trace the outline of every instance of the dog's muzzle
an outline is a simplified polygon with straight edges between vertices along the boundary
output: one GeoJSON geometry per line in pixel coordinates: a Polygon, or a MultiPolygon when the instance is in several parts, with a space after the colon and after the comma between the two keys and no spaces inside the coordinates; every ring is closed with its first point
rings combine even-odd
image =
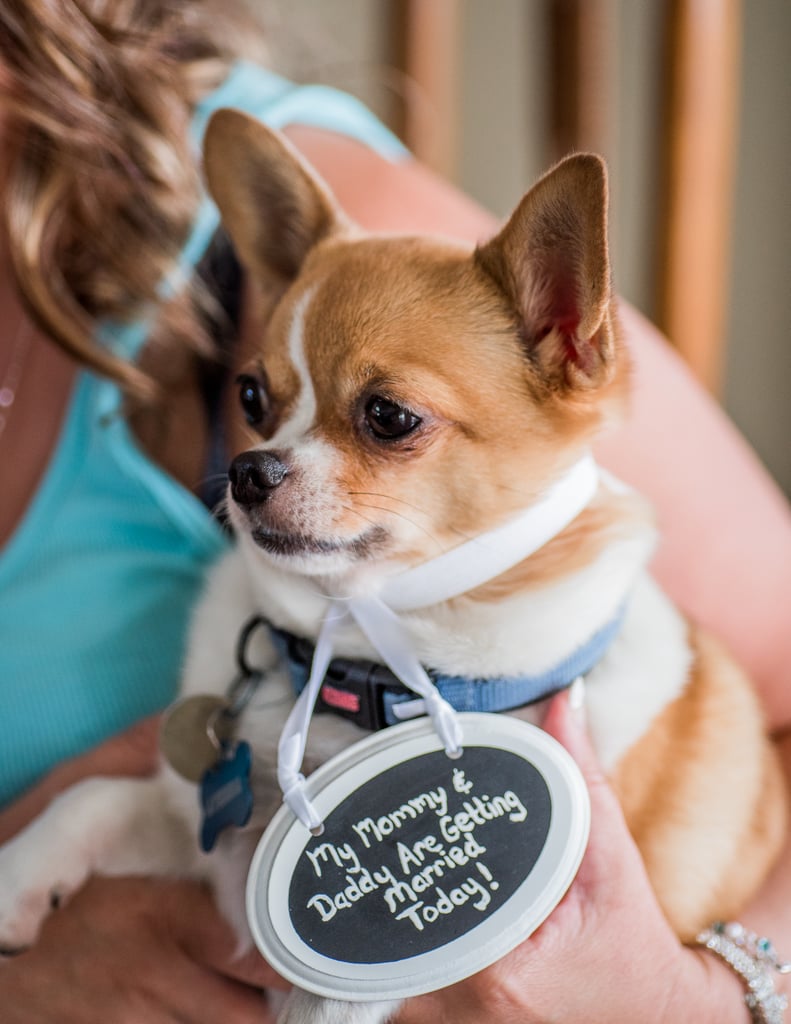
{"type": "Polygon", "coordinates": [[[275,452],[254,450],[240,454],[233,461],[229,469],[229,478],[233,500],[243,508],[263,503],[269,499],[272,493],[282,482],[288,474],[288,466],[283,463],[275,452]]]}

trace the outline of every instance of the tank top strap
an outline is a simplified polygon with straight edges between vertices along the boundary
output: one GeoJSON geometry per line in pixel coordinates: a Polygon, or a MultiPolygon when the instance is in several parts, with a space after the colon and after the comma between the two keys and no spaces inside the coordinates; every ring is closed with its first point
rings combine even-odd
{"type": "MultiPolygon", "coordinates": [[[[298,85],[274,73],[247,61],[239,61],[234,65],[225,81],[198,104],[193,117],[191,135],[197,156],[210,115],[222,107],[232,107],[256,116],[275,129],[297,123],[337,132],[362,142],[387,159],[395,162],[409,153],[399,140],[356,98],[335,88],[323,85],[298,85]]],[[[165,300],[176,294],[186,285],[204,254],[219,225],[220,216],[214,201],[204,192],[192,228],[175,267],[159,287],[160,298],[165,300]]],[[[123,358],[134,360],[142,349],[150,329],[152,317],[144,315],[130,324],[104,323],[99,330],[99,339],[123,358]]]]}

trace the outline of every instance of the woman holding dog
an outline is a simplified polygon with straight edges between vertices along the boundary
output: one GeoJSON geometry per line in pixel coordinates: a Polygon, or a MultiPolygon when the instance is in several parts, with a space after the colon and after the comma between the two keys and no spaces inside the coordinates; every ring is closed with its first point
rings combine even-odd
{"type": "MultiPolygon", "coordinates": [[[[0,696],[6,733],[0,748],[0,842],[18,832],[64,788],[91,775],[144,775],[155,766],[158,711],[174,694],[187,616],[206,568],[228,543],[210,514],[214,441],[233,443],[224,427],[236,411],[230,323],[248,332],[243,293],[221,248],[202,260],[213,226],[201,228],[194,131],[211,103],[232,105],[237,43],[226,30],[229,13],[201,0],[74,0],[55,5],[43,0],[4,0],[0,7],[0,389],[0,647],[4,672],[0,696]],[[192,264],[201,264],[199,284],[188,287],[192,264]]],[[[791,566],[791,526],[786,505],[732,430],[692,383],[660,337],[633,310],[622,314],[636,362],[638,392],[632,421],[597,452],[603,463],[654,500],[664,533],[655,573],[679,605],[725,640],[756,681],[791,776],[791,641],[786,608],[791,566]]],[[[586,742],[583,711],[556,698],[545,727],[570,749],[584,770],[593,803],[593,827],[586,859],[567,897],[534,936],[502,961],[461,984],[408,1003],[398,1021],[651,1022],[750,1020],[739,978],[712,955],[680,946],[661,916],[617,805],[586,742]]],[[[235,960],[230,932],[200,885],[162,880],[96,878],[49,918],[32,948],[0,961],[0,1004],[7,1024],[89,1024],[112,1021],[245,1024],[274,1018],[259,989],[285,987],[257,955],[235,960]]],[[[350,215],[370,229],[443,232],[474,240],[492,234],[492,219],[413,163],[370,117],[338,96],[304,92],[253,72],[237,96],[260,96],[260,115],[278,123],[327,180],[350,215]]],[[[791,956],[791,857],[785,857],[743,918],[791,956]]]]}

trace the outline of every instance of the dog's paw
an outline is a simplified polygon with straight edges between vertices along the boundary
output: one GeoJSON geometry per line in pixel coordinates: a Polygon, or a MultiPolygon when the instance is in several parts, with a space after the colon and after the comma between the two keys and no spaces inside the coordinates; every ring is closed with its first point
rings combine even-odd
{"type": "Polygon", "coordinates": [[[37,937],[43,921],[53,907],[58,905],[61,896],[54,890],[31,890],[17,893],[12,899],[4,890],[6,885],[0,885],[0,954],[8,954],[17,953],[31,946],[37,937]]]}
{"type": "Polygon", "coordinates": [[[278,1024],[385,1024],[400,1006],[399,1002],[354,1003],[323,998],[295,988],[288,998],[282,1011],[278,1018],[278,1024]]]}
{"type": "Polygon", "coordinates": [[[23,950],[34,942],[44,920],[51,910],[66,900],[82,883],[85,877],[84,865],[79,859],[70,864],[67,856],[58,857],[50,845],[32,842],[32,828],[12,840],[0,849],[0,949],[4,952],[23,950]]]}

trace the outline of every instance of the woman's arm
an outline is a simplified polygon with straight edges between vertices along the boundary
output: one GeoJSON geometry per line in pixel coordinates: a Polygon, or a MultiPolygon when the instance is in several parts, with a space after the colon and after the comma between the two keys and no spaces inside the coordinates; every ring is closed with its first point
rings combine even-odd
{"type": "Polygon", "coordinates": [[[603,441],[598,452],[602,462],[649,497],[657,510],[661,538],[653,573],[685,613],[722,639],[759,688],[772,732],[791,728],[791,633],[788,608],[791,595],[791,519],[788,502],[720,408],[696,383],[667,341],[638,312],[624,304],[621,316],[635,362],[635,384],[630,417],[625,425],[603,441]]]}

